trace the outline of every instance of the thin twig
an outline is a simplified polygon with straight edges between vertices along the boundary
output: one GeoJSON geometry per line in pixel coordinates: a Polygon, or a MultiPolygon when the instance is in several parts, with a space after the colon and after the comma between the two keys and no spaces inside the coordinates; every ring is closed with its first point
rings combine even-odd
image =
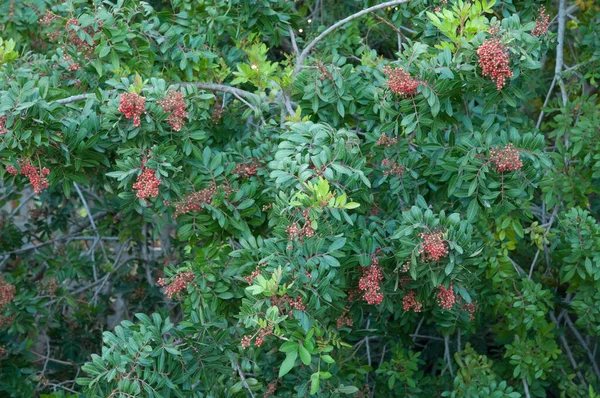
{"type": "Polygon", "coordinates": [[[237,361],[237,358],[235,354],[233,354],[233,362],[234,366],[238,373],[242,381],[243,386],[247,389],[249,393],[252,398],[256,398],[255,397],[247,382],[244,374],[242,370],[237,361]]]}
{"type": "Polygon", "coordinates": [[[449,344],[449,335],[448,335],[444,337],[445,351],[445,355],[447,362],[447,366],[449,370],[451,376],[454,377],[454,374],[451,362],[451,358],[449,344]]]}
{"type": "Polygon", "coordinates": [[[528,276],[528,279],[531,280],[534,268],[537,262],[539,255],[541,251],[538,249],[531,264],[530,269],[528,276]]]}
{"type": "Polygon", "coordinates": [[[355,19],[378,10],[393,6],[409,2],[411,0],[395,0],[383,3],[367,8],[333,24],[314,39],[306,46],[297,58],[296,66],[294,70],[294,74],[297,74],[301,69],[305,59],[316,45],[328,35],[338,28],[355,19]]]}
{"type": "Polygon", "coordinates": [[[586,353],[592,365],[594,371],[598,379],[600,379],[600,369],[599,369],[594,356],[585,341],[585,340],[580,333],[575,327],[568,314],[566,314],[565,319],[568,326],[579,342],[581,346],[586,353]]]}
{"type": "MultiPolygon", "coordinates": [[[[587,384],[580,371],[579,370],[577,363],[574,358],[572,351],[564,335],[562,333],[559,337],[566,353],[570,361],[572,366],[576,373],[580,381],[583,385],[587,384]]],[[[552,311],[549,314],[553,322],[559,327],[559,322],[552,311]]],[[[566,309],[561,312],[566,314],[566,309]]]]}

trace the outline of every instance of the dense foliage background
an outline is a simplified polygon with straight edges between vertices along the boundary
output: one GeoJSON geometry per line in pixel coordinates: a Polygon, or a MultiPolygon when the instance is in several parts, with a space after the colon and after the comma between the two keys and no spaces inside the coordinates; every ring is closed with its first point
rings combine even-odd
{"type": "Polygon", "coordinates": [[[600,106],[597,83],[600,78],[600,6],[593,0],[411,0],[380,3],[369,0],[150,0],[2,0],[0,6],[0,396],[15,397],[301,397],[597,397],[600,392],[600,198],[600,106]]]}

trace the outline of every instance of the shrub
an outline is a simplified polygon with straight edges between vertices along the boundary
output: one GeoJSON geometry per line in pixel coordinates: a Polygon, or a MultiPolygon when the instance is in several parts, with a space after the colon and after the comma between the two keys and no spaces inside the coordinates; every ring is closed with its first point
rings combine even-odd
{"type": "Polygon", "coordinates": [[[599,107],[597,94],[599,14],[594,2],[461,0],[394,0],[364,8],[356,2],[257,0],[66,2],[16,0],[0,4],[0,227],[0,392],[11,397],[223,397],[227,396],[412,397],[593,397],[600,388],[598,337],[600,330],[600,239],[598,185],[600,174],[599,107]]]}

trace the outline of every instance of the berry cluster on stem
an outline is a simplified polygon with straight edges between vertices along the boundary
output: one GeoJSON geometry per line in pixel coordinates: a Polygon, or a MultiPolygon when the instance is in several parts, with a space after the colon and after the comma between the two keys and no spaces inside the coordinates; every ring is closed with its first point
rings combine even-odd
{"type": "Polygon", "coordinates": [[[541,6],[538,10],[539,14],[536,20],[536,25],[534,29],[531,34],[536,37],[542,36],[546,34],[550,23],[549,17],[546,13],[546,10],[544,6],[541,6]]]}
{"type": "Polygon", "coordinates": [[[403,70],[403,68],[393,68],[386,66],[382,69],[385,74],[389,75],[388,84],[389,87],[392,92],[402,97],[412,97],[417,93],[417,89],[420,84],[422,84],[422,81],[416,79],[411,76],[403,70]]]}
{"type": "Polygon", "coordinates": [[[160,286],[165,288],[164,291],[165,295],[170,299],[177,295],[182,291],[186,290],[189,283],[194,283],[195,275],[192,271],[186,271],[178,274],[176,276],[170,283],[166,280],[164,278],[160,278],[157,282],[160,286]]]}
{"type": "Polygon", "coordinates": [[[500,173],[508,171],[515,171],[519,169],[523,166],[518,149],[513,146],[511,142],[503,148],[495,148],[490,151],[490,162],[494,164],[496,171],[500,173]]]}
{"type": "Polygon", "coordinates": [[[453,289],[453,287],[451,284],[448,290],[442,285],[438,286],[437,301],[438,306],[446,310],[451,310],[455,303],[456,299],[453,289]]]}
{"type": "Polygon", "coordinates": [[[158,196],[159,192],[159,187],[162,183],[162,181],[156,177],[156,171],[145,166],[145,160],[142,165],[142,171],[133,185],[133,189],[137,191],[136,193],[136,197],[141,199],[154,198],[158,196]]]}
{"type": "Polygon", "coordinates": [[[379,146],[390,147],[397,144],[398,142],[398,138],[396,137],[389,137],[384,133],[380,135],[376,144],[376,146],[379,146]]]}
{"type": "Polygon", "coordinates": [[[494,37],[487,40],[481,45],[477,51],[479,58],[479,64],[482,70],[483,76],[489,76],[496,84],[498,90],[501,90],[505,84],[507,78],[510,78],[514,75],[510,68],[510,62],[508,48],[501,42],[500,38],[494,37]]]}
{"type": "Polygon", "coordinates": [[[403,298],[403,307],[404,311],[408,311],[407,312],[412,310],[417,313],[421,312],[422,308],[422,303],[416,300],[416,295],[414,291],[413,290],[409,290],[405,296],[403,298]]]}
{"type": "Polygon", "coordinates": [[[363,299],[369,304],[380,304],[383,300],[383,293],[380,292],[380,283],[383,279],[383,272],[376,254],[371,257],[371,265],[362,269],[363,274],[358,283],[359,290],[363,292],[363,299]]]}
{"type": "Polygon", "coordinates": [[[382,167],[387,170],[383,170],[383,175],[388,176],[394,175],[398,177],[399,178],[401,178],[404,173],[406,169],[402,164],[397,163],[393,160],[391,160],[387,158],[386,158],[382,160],[382,167]]]}
{"type": "Polygon", "coordinates": [[[0,135],[3,135],[8,133],[8,131],[6,128],[6,122],[8,117],[7,116],[4,116],[0,117],[0,135]]]}
{"type": "Polygon", "coordinates": [[[248,164],[237,164],[233,170],[233,174],[237,174],[240,178],[244,179],[248,178],[257,174],[259,163],[256,162],[252,162],[248,164]]]}
{"type": "MultiPolygon", "coordinates": [[[[175,205],[175,211],[174,216],[175,218],[181,215],[196,211],[201,211],[204,207],[212,202],[214,196],[217,192],[217,185],[212,181],[209,186],[199,191],[193,192],[185,196],[181,202],[175,205]]],[[[226,194],[230,192],[229,187],[223,187],[226,194]]]]}
{"type": "MultiPolygon", "coordinates": [[[[20,173],[24,176],[28,178],[33,187],[35,194],[40,194],[43,190],[49,186],[47,177],[50,173],[49,169],[45,167],[43,168],[37,167],[32,165],[28,159],[24,161],[19,161],[20,173]]],[[[17,175],[15,167],[8,166],[7,171],[12,174],[17,175]]]]}
{"type": "Polygon", "coordinates": [[[243,336],[241,340],[241,345],[243,349],[250,347],[254,338],[254,347],[261,347],[266,337],[272,334],[272,327],[267,327],[265,328],[261,328],[252,336],[243,336]]]}
{"type": "Polygon", "coordinates": [[[164,112],[169,114],[167,119],[174,131],[180,131],[185,124],[185,120],[188,116],[188,112],[186,111],[187,105],[184,100],[183,93],[179,91],[171,90],[167,94],[164,99],[157,101],[158,105],[162,107],[164,112]]]}
{"type": "Polygon", "coordinates": [[[427,233],[420,233],[419,235],[423,240],[419,253],[422,255],[422,261],[438,261],[447,255],[448,253],[447,243],[442,232],[431,232],[427,233]]]}
{"type": "Polygon", "coordinates": [[[1,276],[0,278],[0,310],[4,310],[5,307],[14,300],[14,295],[15,297],[16,290],[15,286],[10,283],[5,281],[1,276]]]}
{"type": "Polygon", "coordinates": [[[120,112],[128,119],[133,119],[133,127],[139,127],[141,123],[140,117],[145,111],[145,104],[146,98],[134,92],[129,92],[121,94],[120,99],[120,104],[118,110],[120,112]]]}

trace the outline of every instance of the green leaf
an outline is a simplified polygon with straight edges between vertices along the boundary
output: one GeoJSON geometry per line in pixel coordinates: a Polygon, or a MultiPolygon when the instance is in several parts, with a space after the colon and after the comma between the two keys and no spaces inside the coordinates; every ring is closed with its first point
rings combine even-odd
{"type": "Polygon", "coordinates": [[[359,391],[359,390],[357,387],[353,386],[345,386],[341,385],[341,386],[337,388],[337,392],[345,394],[353,394],[359,391]]]}
{"type": "Polygon", "coordinates": [[[311,363],[311,355],[305,347],[301,344],[300,344],[298,348],[299,348],[299,352],[302,363],[307,366],[311,363]]]}
{"type": "Polygon", "coordinates": [[[311,376],[311,385],[310,394],[315,394],[318,392],[319,388],[320,381],[319,377],[319,373],[313,373],[311,376]]]}
{"type": "Polygon", "coordinates": [[[291,371],[295,364],[295,361],[298,355],[298,352],[294,350],[287,353],[287,355],[280,368],[279,371],[278,377],[280,378],[284,376],[291,371]]]}

